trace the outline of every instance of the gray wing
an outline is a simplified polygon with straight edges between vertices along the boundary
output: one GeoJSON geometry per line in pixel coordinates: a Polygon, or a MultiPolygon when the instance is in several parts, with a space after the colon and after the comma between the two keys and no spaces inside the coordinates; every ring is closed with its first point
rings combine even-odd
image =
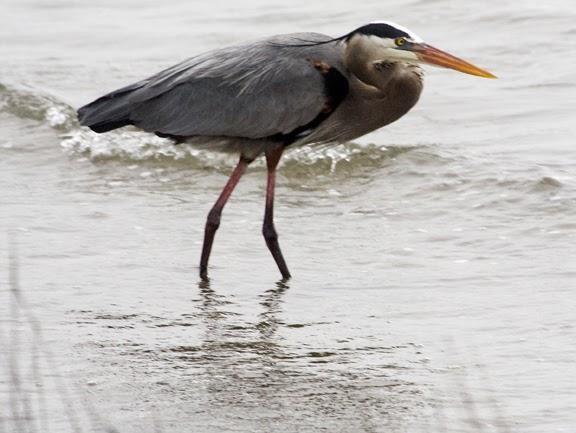
{"type": "Polygon", "coordinates": [[[337,42],[307,47],[303,41],[329,41],[329,36],[311,33],[301,33],[279,36],[250,44],[217,50],[189,59],[150,78],[113,92],[80,109],[79,116],[82,123],[99,132],[105,131],[129,124],[135,125],[147,131],[176,136],[192,136],[199,135],[256,138],[288,133],[313,121],[321,112],[326,102],[324,77],[313,67],[312,60],[322,60],[343,72],[342,57],[342,48],[337,42]]]}

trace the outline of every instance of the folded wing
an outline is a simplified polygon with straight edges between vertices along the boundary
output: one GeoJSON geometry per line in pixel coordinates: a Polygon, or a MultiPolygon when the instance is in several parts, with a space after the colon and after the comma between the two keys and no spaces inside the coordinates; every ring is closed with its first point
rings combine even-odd
{"type": "Polygon", "coordinates": [[[147,79],[110,93],[81,108],[78,113],[81,123],[98,132],[104,132],[126,125],[134,125],[144,130],[162,135],[183,137],[196,136],[219,136],[242,137],[255,139],[281,134],[286,134],[312,122],[322,111],[327,99],[325,79],[313,65],[314,60],[321,60],[337,68],[341,69],[341,47],[335,43],[304,47],[302,41],[326,41],[331,38],[325,35],[306,33],[279,36],[250,44],[213,51],[190,59],[147,79]]]}

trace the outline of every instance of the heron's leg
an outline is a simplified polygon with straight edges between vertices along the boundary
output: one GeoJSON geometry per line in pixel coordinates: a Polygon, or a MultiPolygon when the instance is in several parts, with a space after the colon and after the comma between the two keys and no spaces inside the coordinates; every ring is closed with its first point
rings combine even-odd
{"type": "Polygon", "coordinates": [[[253,161],[242,156],[241,156],[239,161],[219,197],[207,216],[203,246],[200,265],[200,278],[207,279],[207,272],[208,262],[215,234],[220,224],[221,214],[226,203],[239,181],[241,176],[245,173],[247,166],[253,161]]]}
{"type": "Polygon", "coordinates": [[[276,168],[283,152],[283,147],[265,152],[267,167],[267,179],[266,202],[264,219],[263,224],[263,235],[267,245],[284,279],[290,278],[291,276],[284,259],[278,241],[278,236],[273,223],[273,211],[276,168]]]}

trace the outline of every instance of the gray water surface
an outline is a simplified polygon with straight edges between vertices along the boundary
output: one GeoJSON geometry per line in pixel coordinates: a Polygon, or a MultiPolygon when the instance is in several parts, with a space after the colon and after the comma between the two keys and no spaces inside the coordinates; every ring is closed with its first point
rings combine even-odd
{"type": "Polygon", "coordinates": [[[110,425],[121,432],[573,432],[576,427],[575,307],[576,207],[575,84],[576,12],[569,0],[504,2],[409,1],[323,2],[318,1],[264,2],[117,0],[113,2],[4,0],[0,6],[0,284],[0,431],[101,431],[110,425]],[[204,219],[235,163],[235,157],[205,153],[129,130],[97,135],[78,127],[73,109],[106,92],[152,74],[195,53],[276,33],[315,30],[336,36],[380,18],[402,23],[431,43],[493,71],[500,80],[486,80],[428,67],[424,95],[416,108],[398,122],[352,143],[291,151],[284,157],[277,180],[276,224],[293,279],[283,283],[261,237],[266,171],[261,161],[253,165],[226,207],[213,251],[210,284],[197,280],[204,219]],[[18,282],[27,306],[7,292],[18,282]],[[9,237],[17,250],[9,265],[9,237]]]}

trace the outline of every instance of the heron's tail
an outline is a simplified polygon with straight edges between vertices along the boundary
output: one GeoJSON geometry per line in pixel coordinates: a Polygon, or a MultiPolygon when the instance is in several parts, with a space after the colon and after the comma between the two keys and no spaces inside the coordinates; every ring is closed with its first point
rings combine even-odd
{"type": "Polygon", "coordinates": [[[90,127],[95,132],[100,133],[109,131],[132,124],[130,117],[130,111],[133,105],[130,96],[132,92],[142,87],[143,83],[136,83],[107,94],[80,108],[77,113],[81,125],[90,127]]]}

